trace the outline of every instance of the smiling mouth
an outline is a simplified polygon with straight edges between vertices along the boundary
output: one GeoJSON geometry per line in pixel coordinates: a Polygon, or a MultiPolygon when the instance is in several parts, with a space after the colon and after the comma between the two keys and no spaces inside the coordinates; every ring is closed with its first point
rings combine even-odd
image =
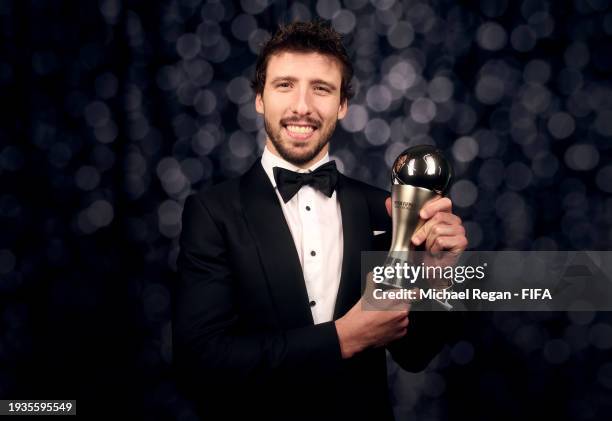
{"type": "Polygon", "coordinates": [[[287,124],[282,126],[285,129],[289,136],[295,139],[304,140],[309,138],[317,128],[311,125],[305,125],[287,124]]]}

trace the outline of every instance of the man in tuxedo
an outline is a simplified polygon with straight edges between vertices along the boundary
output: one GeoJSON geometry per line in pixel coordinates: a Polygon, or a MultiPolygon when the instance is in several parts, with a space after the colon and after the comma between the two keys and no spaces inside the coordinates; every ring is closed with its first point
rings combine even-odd
{"type": "MultiPolygon", "coordinates": [[[[405,370],[421,371],[446,343],[454,319],[451,312],[409,312],[409,307],[392,311],[367,311],[361,306],[360,251],[374,250],[374,231],[390,232],[389,193],[340,174],[329,160],[329,142],[338,120],[346,115],[351,92],[352,67],[338,33],[322,23],[295,23],[281,28],[261,50],[253,83],[257,111],[264,116],[267,138],[264,153],[243,176],[217,185],[186,199],[178,263],[180,275],[175,301],[174,350],[180,383],[196,404],[203,419],[238,419],[246,417],[280,420],[308,419],[313,420],[393,420],[387,387],[385,348],[405,370]]],[[[459,254],[467,245],[460,219],[452,214],[450,200],[441,198],[427,203],[420,215],[426,222],[412,239],[414,244],[433,251],[448,250],[459,254]]]]}

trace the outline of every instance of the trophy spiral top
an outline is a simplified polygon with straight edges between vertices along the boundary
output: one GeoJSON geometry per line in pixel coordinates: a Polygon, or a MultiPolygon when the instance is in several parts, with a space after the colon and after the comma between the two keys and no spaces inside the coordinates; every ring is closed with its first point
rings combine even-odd
{"type": "Polygon", "coordinates": [[[434,147],[429,145],[418,145],[405,150],[398,156],[393,165],[392,172],[392,180],[393,184],[406,184],[431,190],[443,195],[449,187],[452,176],[452,167],[441,151],[434,147]]]}

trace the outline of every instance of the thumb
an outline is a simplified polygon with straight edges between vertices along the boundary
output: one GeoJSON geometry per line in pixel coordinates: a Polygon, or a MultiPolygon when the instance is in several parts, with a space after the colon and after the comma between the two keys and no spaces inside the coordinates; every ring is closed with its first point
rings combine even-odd
{"type": "Polygon", "coordinates": [[[385,202],[386,209],[388,213],[388,214],[391,218],[392,214],[391,199],[392,198],[388,197],[385,202]]]}

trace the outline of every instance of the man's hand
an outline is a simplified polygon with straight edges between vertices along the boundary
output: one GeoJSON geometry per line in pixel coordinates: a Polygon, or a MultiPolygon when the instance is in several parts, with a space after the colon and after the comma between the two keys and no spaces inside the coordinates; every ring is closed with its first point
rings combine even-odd
{"type": "Polygon", "coordinates": [[[385,310],[381,311],[365,310],[361,307],[365,305],[362,298],[342,317],[335,322],[343,358],[349,358],[369,347],[381,347],[404,336],[407,332],[407,328],[409,323],[408,316],[409,311],[408,304],[404,310],[385,310]]]}
{"type": "MultiPolygon", "coordinates": [[[[452,213],[452,203],[450,199],[443,197],[438,197],[426,202],[420,212],[420,218],[424,223],[413,235],[411,241],[414,246],[418,246],[425,243],[425,249],[433,255],[443,251],[458,255],[467,247],[468,243],[462,223],[461,219],[452,213]]],[[[387,198],[385,205],[390,216],[391,216],[391,198],[387,198]]]]}
{"type": "MultiPolygon", "coordinates": [[[[341,318],[335,322],[343,358],[349,358],[369,347],[381,347],[406,335],[409,321],[408,316],[410,308],[410,303],[406,303],[405,309],[381,310],[364,310],[362,306],[367,305],[362,298],[341,318]]],[[[467,240],[461,219],[452,213],[452,202],[447,198],[437,197],[427,202],[420,211],[420,216],[423,222],[422,226],[414,233],[411,240],[415,247],[425,243],[425,250],[434,255],[444,251],[457,256],[467,247],[467,240]]],[[[385,204],[390,217],[392,215],[391,206],[391,198],[388,198],[385,204]]]]}

